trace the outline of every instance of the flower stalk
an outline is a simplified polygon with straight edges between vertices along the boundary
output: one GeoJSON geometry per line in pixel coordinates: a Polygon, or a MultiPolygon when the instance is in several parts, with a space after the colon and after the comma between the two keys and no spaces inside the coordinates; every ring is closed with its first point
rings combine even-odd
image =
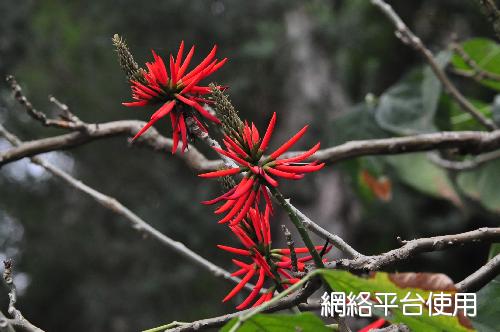
{"type": "Polygon", "coordinates": [[[300,235],[304,243],[312,257],[316,268],[323,268],[324,266],[322,259],[318,252],[315,249],[315,247],[307,231],[299,217],[291,207],[290,205],[278,189],[274,187],[270,187],[269,189],[271,193],[281,207],[285,209],[290,219],[296,228],[300,235]]]}

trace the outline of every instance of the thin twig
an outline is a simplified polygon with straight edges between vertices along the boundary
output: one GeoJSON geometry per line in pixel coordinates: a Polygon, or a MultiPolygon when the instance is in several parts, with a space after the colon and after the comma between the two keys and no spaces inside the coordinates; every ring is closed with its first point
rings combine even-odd
{"type": "Polygon", "coordinates": [[[496,256],[489,260],[486,264],[469,276],[455,285],[457,289],[461,292],[476,292],[488,283],[493,279],[500,274],[500,254],[497,254],[496,256]]]}
{"type": "Polygon", "coordinates": [[[60,117],[65,120],[73,124],[74,124],[73,129],[78,130],[88,131],[88,124],[79,119],[80,118],[70,111],[69,107],[65,104],[61,102],[53,96],[49,96],[49,101],[56,105],[60,111],[61,112],[60,117]]]}
{"type": "Polygon", "coordinates": [[[292,240],[292,235],[286,226],[287,225],[281,225],[281,227],[285,237],[287,245],[290,251],[290,255],[292,266],[292,272],[298,272],[298,264],[297,257],[295,249],[295,245],[293,239],[292,240]]]}
{"type": "Polygon", "coordinates": [[[500,150],[499,150],[488,153],[482,154],[474,158],[469,160],[459,161],[454,161],[442,158],[439,154],[432,152],[428,152],[428,159],[432,162],[438,166],[449,170],[458,171],[468,171],[473,170],[481,166],[486,163],[500,158],[500,150]]]}
{"type": "Polygon", "coordinates": [[[16,287],[13,280],[13,260],[4,260],[4,266],[3,279],[5,283],[9,289],[9,298],[8,313],[13,318],[8,320],[8,324],[9,324],[16,328],[17,327],[25,331],[32,332],[43,332],[43,330],[35,326],[31,323],[22,315],[21,311],[16,308],[17,296],[17,292],[16,287]]]}
{"type": "Polygon", "coordinates": [[[476,0],[479,4],[481,7],[484,14],[492,24],[496,35],[499,40],[500,38],[500,12],[495,4],[494,0],[476,0]]]}
{"type": "Polygon", "coordinates": [[[353,248],[339,236],[335,234],[329,232],[314,222],[293,205],[291,203],[289,199],[286,199],[284,202],[285,206],[293,211],[298,217],[306,229],[311,231],[320,237],[330,242],[338,249],[349,257],[354,258],[362,255],[353,248]]]}
{"type": "Polygon", "coordinates": [[[461,76],[474,79],[474,80],[479,81],[486,79],[497,81],[500,81],[500,75],[487,71],[483,69],[470,57],[459,43],[453,42],[450,46],[452,50],[458,54],[470,68],[466,70],[458,69],[454,68],[453,72],[461,76]]]}
{"type": "Polygon", "coordinates": [[[35,109],[32,104],[23,93],[22,89],[13,76],[9,75],[6,79],[7,82],[10,86],[14,94],[14,98],[24,107],[28,115],[45,126],[49,127],[53,127],[67,129],[76,129],[75,124],[69,121],[65,120],[54,119],[50,119],[42,112],[35,109]]]}
{"type": "Polygon", "coordinates": [[[443,85],[445,89],[454,100],[458,103],[462,110],[470,114],[487,129],[492,130],[498,129],[496,125],[492,120],[487,118],[480,112],[476,108],[476,107],[463,96],[436,61],[432,53],[423,43],[420,38],[413,33],[388,3],[382,0],[371,0],[372,4],[379,8],[387,17],[392,22],[396,29],[396,36],[404,43],[409,45],[422,54],[425,59],[436,76],[443,85]]]}
{"type": "Polygon", "coordinates": [[[304,243],[313,259],[316,268],[320,268],[324,267],[322,259],[319,254],[316,250],[314,245],[310,238],[302,219],[299,215],[296,208],[291,206],[291,205],[283,196],[280,191],[276,188],[270,188],[271,193],[278,203],[287,213],[290,219],[299,233],[304,243]]]}
{"type": "MultiPolygon", "coordinates": [[[[66,182],[70,186],[88,195],[104,207],[125,218],[131,225],[134,229],[150,236],[164,245],[170,248],[200,266],[212,272],[216,276],[238,283],[242,280],[238,278],[234,277],[227,271],[214,264],[188,248],[183,243],[174,240],[160,232],[138,216],[114,198],[104,194],[76,179],[69,174],[38,157],[32,157],[30,161],[42,167],[52,174],[66,182]]],[[[11,144],[18,145],[23,144],[16,136],[9,132],[0,124],[0,135],[5,137],[11,144]]],[[[253,285],[247,284],[246,288],[253,291],[253,285]]]]}

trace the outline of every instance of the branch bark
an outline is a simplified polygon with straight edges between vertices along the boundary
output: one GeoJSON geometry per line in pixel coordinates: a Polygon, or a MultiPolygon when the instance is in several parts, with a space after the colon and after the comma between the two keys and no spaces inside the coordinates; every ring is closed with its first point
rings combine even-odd
{"type": "Polygon", "coordinates": [[[461,292],[476,292],[500,274],[500,254],[498,254],[490,260],[483,266],[475,272],[460,282],[455,285],[457,289],[461,292]]]}
{"type": "MultiPolygon", "coordinates": [[[[443,132],[391,138],[351,141],[337,146],[319,150],[311,159],[329,163],[332,163],[367,155],[388,155],[418,152],[452,148],[459,149],[461,153],[468,153],[475,154],[493,151],[500,148],[500,129],[490,132],[465,131],[449,132],[443,132]]],[[[76,131],[66,134],[25,142],[13,148],[0,152],[0,167],[8,163],[24,158],[52,151],[69,149],[101,139],[119,136],[132,136],[146,123],[136,120],[123,120],[96,124],[88,124],[89,132],[76,131]]],[[[207,158],[194,147],[190,145],[188,150],[184,154],[176,152],[175,157],[181,159],[193,170],[203,172],[218,169],[224,165],[223,161],[219,159],[211,160],[207,158]]],[[[172,148],[172,140],[161,135],[154,128],[150,128],[148,132],[142,135],[135,144],[148,147],[163,154],[172,148]]],[[[302,151],[284,153],[284,159],[304,152],[302,151]]]]}
{"type": "Polygon", "coordinates": [[[370,271],[375,271],[390,264],[404,260],[419,253],[426,252],[440,251],[452,247],[471,243],[486,242],[493,242],[500,241],[500,227],[496,228],[485,228],[487,227],[463,233],[423,238],[405,241],[399,239],[403,246],[397,249],[394,249],[382,254],[371,256],[361,255],[353,259],[344,259],[340,260],[335,263],[328,263],[325,267],[332,267],[341,268],[353,271],[357,270],[370,271]]]}
{"type": "Polygon", "coordinates": [[[413,33],[389,4],[382,0],[371,0],[372,4],[379,8],[386,16],[396,28],[396,36],[404,43],[419,51],[424,58],[449,95],[456,101],[463,111],[467,112],[486,128],[490,130],[498,129],[495,123],[486,117],[480,112],[476,108],[471,102],[465,98],[437,63],[432,53],[423,43],[420,38],[413,33]]]}
{"type": "Polygon", "coordinates": [[[4,260],[4,267],[3,278],[5,283],[9,289],[9,298],[8,313],[13,318],[9,319],[5,318],[5,321],[1,321],[4,326],[0,326],[3,328],[7,328],[9,326],[18,328],[23,331],[32,332],[44,332],[43,330],[37,327],[27,320],[23,315],[20,310],[16,309],[17,296],[17,292],[16,287],[13,280],[13,264],[12,260],[4,260]]]}

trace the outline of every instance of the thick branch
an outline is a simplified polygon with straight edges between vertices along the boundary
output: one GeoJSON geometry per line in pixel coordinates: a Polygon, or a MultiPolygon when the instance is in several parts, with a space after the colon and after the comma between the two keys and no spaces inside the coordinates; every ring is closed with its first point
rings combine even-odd
{"type": "Polygon", "coordinates": [[[460,282],[455,285],[457,289],[461,292],[476,292],[500,274],[500,254],[498,254],[490,260],[483,266],[475,272],[460,282]]]}
{"type": "MultiPolygon", "coordinates": [[[[485,242],[491,242],[500,241],[500,227],[496,228],[480,228],[476,230],[458,234],[446,235],[405,241],[401,241],[404,246],[379,255],[369,256],[362,255],[351,260],[347,259],[337,261],[335,267],[351,270],[375,271],[390,264],[404,260],[419,253],[438,251],[453,247],[470,243],[485,242]]],[[[332,263],[328,263],[326,267],[331,267],[332,263]]]]}
{"type": "MultiPolygon", "coordinates": [[[[500,148],[500,129],[492,132],[463,131],[451,132],[443,132],[402,137],[352,141],[333,147],[320,150],[311,158],[316,160],[331,163],[362,156],[373,155],[388,155],[427,151],[439,149],[456,148],[461,152],[475,154],[492,151],[500,148]]],[[[88,133],[77,131],[62,135],[26,142],[16,147],[0,152],[0,166],[24,158],[47,152],[68,149],[97,140],[117,136],[132,136],[143,126],[145,122],[134,120],[122,120],[104,123],[87,125],[91,128],[88,133]]],[[[209,160],[194,147],[189,145],[189,149],[184,154],[176,152],[175,157],[180,158],[191,168],[197,171],[207,171],[219,169],[223,164],[221,160],[209,160]]],[[[143,145],[163,153],[170,150],[172,145],[172,140],[161,135],[153,127],[140,137],[136,144],[143,145]]],[[[284,158],[298,154],[302,152],[291,152],[284,154],[284,158]]]]}
{"type": "MultiPolygon", "coordinates": [[[[88,124],[88,132],[76,131],[66,134],[32,141],[28,141],[21,144],[6,151],[0,152],[0,166],[24,158],[51,151],[68,149],[91,142],[98,139],[102,139],[117,136],[133,136],[144,126],[145,122],[134,120],[123,120],[97,124],[88,124]]],[[[197,171],[206,171],[219,168],[223,164],[218,160],[209,160],[195,148],[189,145],[189,149],[184,154],[176,153],[176,157],[182,159],[191,168],[197,171]]],[[[154,128],[150,128],[147,132],[138,139],[137,144],[146,146],[156,151],[160,151],[164,154],[172,148],[172,140],[161,135],[154,128]]]]}
{"type": "Polygon", "coordinates": [[[423,56],[436,76],[438,78],[449,95],[458,103],[462,110],[470,114],[480,123],[486,128],[493,130],[497,128],[494,122],[486,117],[476,109],[474,105],[463,96],[436,61],[432,53],[422,42],[420,38],[413,33],[393,9],[391,6],[382,0],[371,0],[372,4],[379,8],[387,17],[392,22],[396,29],[396,36],[404,43],[411,46],[423,56]]]}

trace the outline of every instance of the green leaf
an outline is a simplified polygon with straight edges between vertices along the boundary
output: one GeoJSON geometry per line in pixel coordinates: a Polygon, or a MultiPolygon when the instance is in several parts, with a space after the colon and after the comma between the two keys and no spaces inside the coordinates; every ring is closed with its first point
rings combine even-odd
{"type": "Polygon", "coordinates": [[[486,208],[495,212],[500,212],[500,159],[486,163],[479,168],[472,171],[464,172],[460,173],[457,180],[458,185],[467,195],[481,203],[486,208]]]}
{"type": "MultiPolygon", "coordinates": [[[[500,45],[493,41],[485,38],[473,38],[461,44],[462,47],[466,53],[482,70],[500,75],[500,45]]],[[[456,69],[468,71],[472,71],[472,69],[458,54],[454,54],[451,61],[452,64],[456,69]]],[[[500,90],[500,82],[493,80],[483,79],[479,83],[496,90],[500,90]]]]}
{"type": "MultiPolygon", "coordinates": [[[[376,118],[377,122],[382,128],[401,135],[409,135],[419,133],[435,131],[434,119],[441,93],[441,84],[430,68],[426,68],[413,71],[399,82],[381,95],[376,112],[376,118]]],[[[452,55],[448,52],[441,52],[436,59],[440,67],[444,68],[452,55]]]]}
{"type": "Polygon", "coordinates": [[[489,255],[488,253],[488,258],[489,260],[496,256],[496,255],[500,254],[500,243],[494,243],[490,246],[489,255]]]}
{"type": "Polygon", "coordinates": [[[410,154],[395,156],[387,156],[386,160],[396,171],[401,181],[419,191],[435,197],[447,199],[457,205],[461,204],[460,198],[456,193],[451,182],[448,177],[445,171],[429,161],[425,153],[410,154]]]}
{"type": "MultiPolygon", "coordinates": [[[[452,130],[462,131],[473,130],[483,130],[484,128],[479,122],[468,113],[464,112],[455,102],[449,103],[450,115],[450,119],[452,130]]],[[[493,107],[482,101],[473,99],[468,99],[478,111],[488,118],[491,118],[492,114],[492,109],[493,107]]]]}
{"type": "MultiPolygon", "coordinates": [[[[238,330],[238,332],[256,332],[254,331],[265,332],[267,331],[272,332],[307,331],[331,332],[331,329],[327,328],[321,319],[311,313],[303,313],[295,315],[275,314],[259,314],[254,316],[245,322],[238,330]]],[[[227,332],[236,322],[238,318],[234,318],[221,329],[221,332],[227,332]]]]}
{"type": "Polygon", "coordinates": [[[472,329],[463,325],[457,317],[449,316],[429,316],[429,312],[424,305],[421,316],[404,316],[401,301],[410,291],[413,297],[419,294],[425,301],[429,296],[430,292],[441,291],[452,294],[455,292],[453,282],[449,278],[441,274],[423,273],[413,273],[391,274],[381,272],[377,272],[369,278],[362,278],[345,271],[323,270],[322,275],[326,282],[336,291],[357,294],[361,292],[369,292],[373,295],[378,292],[387,293],[395,293],[397,297],[396,303],[399,308],[393,308],[391,316],[384,318],[394,323],[404,323],[413,331],[437,332],[450,331],[472,331],[472,329]]]}

